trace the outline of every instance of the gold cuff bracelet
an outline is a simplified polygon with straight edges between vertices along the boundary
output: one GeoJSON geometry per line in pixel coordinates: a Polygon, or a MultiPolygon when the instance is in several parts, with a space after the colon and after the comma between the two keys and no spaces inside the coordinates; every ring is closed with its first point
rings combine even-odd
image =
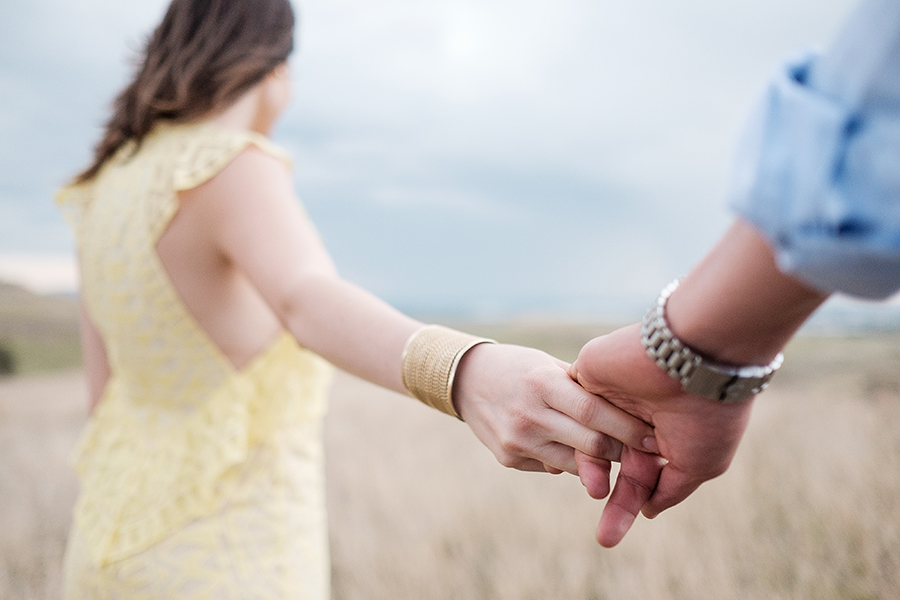
{"type": "Polygon", "coordinates": [[[457,368],[464,354],[474,346],[484,343],[497,343],[493,340],[474,336],[438,325],[428,325],[415,332],[409,339],[404,348],[401,360],[401,373],[403,385],[410,394],[425,404],[449,415],[460,418],[453,404],[452,397],[452,388],[457,368]]]}

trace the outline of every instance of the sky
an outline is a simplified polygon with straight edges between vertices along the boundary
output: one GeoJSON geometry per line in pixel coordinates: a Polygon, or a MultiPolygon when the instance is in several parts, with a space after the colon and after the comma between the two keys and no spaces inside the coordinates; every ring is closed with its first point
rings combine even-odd
{"type": "MultiPolygon", "coordinates": [[[[273,135],[294,157],[296,188],[344,276],[411,313],[495,317],[550,315],[635,318],[669,280],[686,273],[723,233],[731,219],[726,203],[732,154],[745,119],[770,74],[787,57],[803,49],[826,44],[855,3],[850,0],[631,0],[309,0],[298,3],[297,51],[291,61],[295,99],[273,135]]],[[[135,56],[167,5],[161,0],[14,0],[0,3],[0,274],[44,291],[71,291],[76,284],[71,237],[51,202],[54,190],[87,163],[112,98],[128,80],[135,56]]]]}

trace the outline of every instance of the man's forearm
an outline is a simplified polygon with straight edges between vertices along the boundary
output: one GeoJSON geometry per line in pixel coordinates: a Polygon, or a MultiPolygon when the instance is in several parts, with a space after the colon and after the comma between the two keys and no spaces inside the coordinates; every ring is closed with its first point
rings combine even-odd
{"type": "Polygon", "coordinates": [[[734,365],[768,364],[808,317],[827,299],[827,294],[814,290],[779,271],[768,243],[752,226],[740,220],[735,222],[712,251],[694,268],[671,297],[667,306],[667,319],[674,334],[692,349],[716,361],[734,365]]]}

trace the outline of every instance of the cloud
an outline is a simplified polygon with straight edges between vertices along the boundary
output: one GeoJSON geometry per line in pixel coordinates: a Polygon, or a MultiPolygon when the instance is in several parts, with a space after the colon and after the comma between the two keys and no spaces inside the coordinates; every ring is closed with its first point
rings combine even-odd
{"type": "Polygon", "coordinates": [[[462,1],[450,3],[387,2],[367,3],[346,0],[326,3],[306,3],[300,51],[312,61],[326,61],[354,74],[354,79],[411,93],[428,95],[441,102],[465,104],[484,102],[503,95],[539,91],[546,83],[555,65],[577,51],[569,36],[583,23],[584,3],[570,2],[551,5],[533,0],[497,0],[493,2],[462,1]]]}
{"type": "MultiPolygon", "coordinates": [[[[687,270],[714,241],[729,221],[723,200],[727,189],[731,147],[757,90],[780,58],[799,46],[825,42],[853,2],[849,0],[809,0],[730,3],[711,0],[603,2],[592,0],[461,0],[440,3],[415,0],[310,0],[300,3],[299,51],[293,60],[296,98],[275,137],[294,154],[297,188],[344,273],[403,307],[463,309],[474,306],[599,306],[609,297],[640,306],[667,280],[687,270]]],[[[53,189],[86,163],[108,103],[129,74],[129,56],[139,47],[167,5],[163,0],[36,0],[0,5],[0,252],[64,252],[71,242],[50,201],[53,189]]]]}
{"type": "Polygon", "coordinates": [[[38,254],[0,254],[0,281],[17,284],[38,294],[72,294],[78,289],[78,276],[77,267],[74,257],[70,255],[38,254]]]}

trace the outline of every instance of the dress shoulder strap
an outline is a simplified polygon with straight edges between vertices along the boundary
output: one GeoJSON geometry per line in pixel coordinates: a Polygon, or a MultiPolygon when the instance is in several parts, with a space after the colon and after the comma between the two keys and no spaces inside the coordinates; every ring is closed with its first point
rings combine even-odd
{"type": "Polygon", "coordinates": [[[188,190],[198,186],[212,178],[248,147],[252,145],[290,165],[291,159],[287,153],[263,135],[251,131],[229,130],[207,124],[198,127],[196,131],[189,133],[183,148],[183,152],[179,158],[173,176],[174,191],[188,190]]]}
{"type": "MultiPolygon", "coordinates": [[[[177,140],[174,146],[168,144],[158,149],[165,153],[175,153],[164,160],[172,167],[169,192],[159,189],[150,195],[155,197],[159,194],[172,197],[170,193],[194,188],[211,179],[248,147],[253,145],[291,166],[292,161],[288,153],[264,136],[252,131],[226,129],[207,123],[183,125],[160,124],[142,145],[137,147],[138,151],[153,138],[160,135],[175,136],[177,140]]],[[[77,240],[84,217],[91,204],[99,175],[88,182],[69,184],[58,190],[54,197],[56,203],[77,240]]],[[[150,229],[161,230],[178,207],[173,197],[170,201],[154,203],[155,211],[160,213],[149,219],[155,226],[150,229]]],[[[135,145],[130,141],[109,163],[121,163],[134,156],[135,145]]],[[[158,179],[152,185],[166,187],[164,181],[158,179]]]]}
{"type": "Polygon", "coordinates": [[[65,186],[60,189],[55,193],[54,198],[55,202],[68,226],[77,240],[84,213],[91,202],[92,186],[90,182],[85,183],[72,183],[65,186]]]}

